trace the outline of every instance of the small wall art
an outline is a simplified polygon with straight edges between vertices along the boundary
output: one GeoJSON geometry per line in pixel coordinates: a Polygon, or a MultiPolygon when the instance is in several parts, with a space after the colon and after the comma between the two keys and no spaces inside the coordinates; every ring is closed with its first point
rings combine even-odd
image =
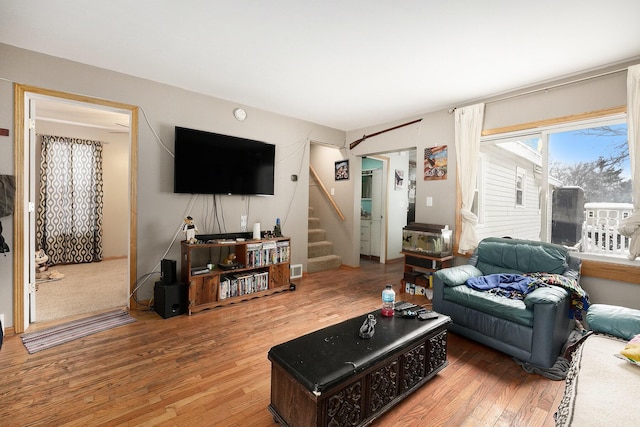
{"type": "Polygon", "coordinates": [[[395,191],[399,191],[402,189],[404,177],[404,170],[395,169],[395,185],[394,187],[395,191]]]}
{"type": "Polygon", "coordinates": [[[447,158],[448,154],[447,145],[437,146],[425,148],[424,153],[424,180],[443,180],[447,179],[447,166],[448,160],[447,158]]]}
{"type": "Polygon", "coordinates": [[[349,162],[350,161],[346,160],[335,161],[335,179],[336,181],[343,180],[348,180],[349,178],[349,162]]]}

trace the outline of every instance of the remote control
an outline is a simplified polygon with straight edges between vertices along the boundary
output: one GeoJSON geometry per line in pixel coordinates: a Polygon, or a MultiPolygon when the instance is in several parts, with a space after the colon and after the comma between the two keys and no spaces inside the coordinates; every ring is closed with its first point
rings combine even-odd
{"type": "Polygon", "coordinates": [[[416,305],[411,303],[402,301],[398,301],[395,305],[395,310],[400,311],[413,308],[414,307],[416,307],[416,305]]]}
{"type": "Polygon", "coordinates": [[[418,317],[419,320],[428,320],[437,318],[439,316],[438,313],[431,311],[426,311],[419,314],[418,317]]]}

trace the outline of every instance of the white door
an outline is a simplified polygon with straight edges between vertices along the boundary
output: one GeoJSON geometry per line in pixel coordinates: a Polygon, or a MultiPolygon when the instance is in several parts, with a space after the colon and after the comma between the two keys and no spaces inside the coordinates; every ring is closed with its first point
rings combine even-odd
{"type": "Polygon", "coordinates": [[[25,276],[25,299],[28,303],[28,323],[32,323],[36,321],[36,286],[35,263],[35,187],[35,163],[36,131],[35,127],[36,109],[35,100],[28,98],[29,116],[24,125],[28,127],[28,136],[27,145],[25,152],[28,153],[28,172],[23,175],[28,179],[26,200],[27,204],[26,214],[27,216],[26,227],[24,227],[25,239],[27,251],[27,256],[28,262],[24,263],[27,269],[25,276]]]}

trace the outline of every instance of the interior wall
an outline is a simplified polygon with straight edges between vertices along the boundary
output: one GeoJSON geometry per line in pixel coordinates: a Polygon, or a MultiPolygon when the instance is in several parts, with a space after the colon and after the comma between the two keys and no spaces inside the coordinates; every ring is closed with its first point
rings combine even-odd
{"type": "MultiPolygon", "coordinates": [[[[508,94],[502,97],[507,99],[492,101],[486,103],[483,129],[491,129],[573,115],[626,105],[626,72],[618,72],[577,83],[560,86],[517,97],[509,98],[508,94]]],[[[576,80],[587,76],[578,75],[569,80],[576,80]]],[[[563,81],[555,83],[541,86],[553,86],[563,81]]],[[[614,68],[619,69],[625,67],[622,65],[614,68]]],[[[599,74],[607,70],[602,70],[599,74]]]]}
{"type": "MultiPolygon", "coordinates": [[[[2,233],[10,249],[10,253],[0,254],[0,314],[4,314],[4,318],[3,327],[9,327],[13,326],[13,255],[14,251],[13,236],[13,215],[0,218],[2,226],[2,233]]],[[[0,81],[0,128],[10,130],[9,136],[0,135],[0,174],[5,175],[15,175],[13,164],[13,102],[12,89],[10,85],[0,81]]],[[[0,62],[0,69],[5,61],[0,62]]]]}
{"type": "MultiPolygon", "coordinates": [[[[249,116],[242,122],[237,121],[231,113],[239,104],[178,88],[6,45],[0,43],[0,127],[9,129],[11,137],[0,137],[0,174],[14,174],[13,82],[134,105],[141,107],[139,131],[137,199],[137,277],[159,270],[159,261],[163,258],[180,260],[180,240],[185,239],[181,231],[184,217],[190,213],[202,233],[225,231],[235,232],[240,230],[240,216],[247,214],[249,226],[256,222],[272,228],[277,218],[281,218],[283,234],[291,237],[292,264],[303,264],[306,269],[309,139],[342,146],[345,132],[243,105],[249,116]],[[216,198],[220,221],[213,221],[213,197],[173,194],[173,133],[176,125],[259,140],[276,145],[275,195],[270,197],[221,196],[216,198]],[[155,130],[166,149],[156,140],[155,130]],[[298,175],[298,181],[291,180],[291,175],[298,175]]],[[[6,257],[0,256],[0,313],[4,313],[8,327],[13,325],[13,252],[6,257]]],[[[155,278],[151,277],[139,288],[138,297],[143,300],[151,297],[155,278]]],[[[11,217],[1,218],[10,246],[18,230],[13,230],[11,217]]]]}
{"type": "MultiPolygon", "coordinates": [[[[416,222],[438,224],[448,224],[453,230],[455,222],[456,167],[455,162],[454,127],[453,115],[444,110],[422,115],[420,122],[393,130],[367,139],[350,151],[352,155],[363,156],[416,149],[417,156],[416,185],[416,222]],[[435,181],[424,181],[423,177],[424,167],[424,148],[442,145],[448,145],[448,172],[447,179],[435,181]],[[426,197],[431,197],[433,201],[432,206],[426,206],[426,197]]],[[[362,136],[400,125],[415,120],[415,116],[373,127],[347,132],[347,143],[360,139],[362,136]]],[[[359,252],[359,248],[354,248],[355,252],[359,252]]]]}

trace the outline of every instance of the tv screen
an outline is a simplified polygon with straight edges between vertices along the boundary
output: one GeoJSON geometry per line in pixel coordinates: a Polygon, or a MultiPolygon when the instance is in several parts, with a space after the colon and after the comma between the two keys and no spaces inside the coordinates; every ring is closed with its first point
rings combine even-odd
{"type": "Polygon", "coordinates": [[[186,128],[175,126],[174,193],[248,195],[274,195],[275,145],[253,140],[186,128]]]}

